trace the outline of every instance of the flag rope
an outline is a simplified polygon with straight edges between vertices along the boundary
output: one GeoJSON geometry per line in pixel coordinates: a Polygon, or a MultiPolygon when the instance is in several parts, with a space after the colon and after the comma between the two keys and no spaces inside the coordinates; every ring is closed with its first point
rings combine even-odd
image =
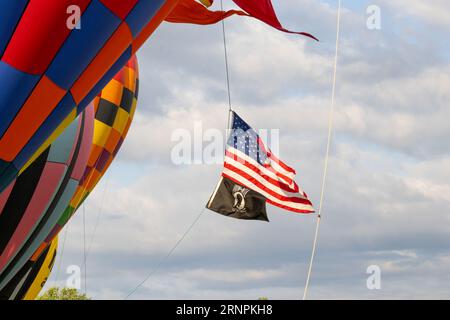
{"type": "MultiPolygon", "coordinates": [[[[232,110],[231,96],[230,81],[229,71],[228,56],[226,39],[225,24],[225,19],[222,19],[221,24],[222,22],[222,30],[223,40],[224,54],[225,62],[226,76],[227,88],[229,108],[229,112],[233,111],[232,110]]],[[[223,2],[223,0],[221,0],[221,11],[224,11],[223,2]]]]}
{"type": "Polygon", "coordinates": [[[329,113],[328,128],[328,134],[325,158],[324,169],[323,173],[321,190],[319,207],[316,226],[313,245],[304,291],[303,300],[306,300],[311,277],[312,269],[315,256],[317,248],[318,237],[320,225],[322,214],[322,209],[323,205],[326,181],[328,170],[329,156],[332,137],[333,132],[335,103],[336,81],[337,74],[338,54],[339,46],[340,26],[341,4],[341,0],[338,0],[337,19],[336,43],[335,50],[334,66],[332,87],[331,104],[329,113]]]}

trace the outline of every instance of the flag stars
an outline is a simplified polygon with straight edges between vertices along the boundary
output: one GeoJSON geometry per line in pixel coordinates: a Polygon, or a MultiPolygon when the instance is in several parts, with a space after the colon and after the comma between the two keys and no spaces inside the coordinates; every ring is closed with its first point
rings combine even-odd
{"type": "Polygon", "coordinates": [[[239,150],[261,164],[264,164],[267,158],[267,154],[264,152],[265,148],[260,148],[260,139],[257,133],[244,121],[240,118],[237,114],[233,113],[233,133],[228,141],[228,145],[239,150]]]}

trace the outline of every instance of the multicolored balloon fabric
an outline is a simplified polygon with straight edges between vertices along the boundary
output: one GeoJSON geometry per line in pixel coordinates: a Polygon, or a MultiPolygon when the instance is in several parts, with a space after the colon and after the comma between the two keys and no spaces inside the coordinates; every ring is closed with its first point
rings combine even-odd
{"type": "Polygon", "coordinates": [[[58,243],[58,236],[48,245],[40,256],[33,256],[7,285],[0,292],[0,300],[34,300],[38,296],[45,284],[52,270],[56,258],[58,243]]]}
{"type": "Polygon", "coordinates": [[[0,193],[31,163],[30,159],[35,158],[49,146],[56,138],[88,105],[147,39],[176,5],[179,0],[13,0],[0,0],[0,114],[0,193]],[[73,27],[69,22],[74,19],[78,22],[73,27]]]}

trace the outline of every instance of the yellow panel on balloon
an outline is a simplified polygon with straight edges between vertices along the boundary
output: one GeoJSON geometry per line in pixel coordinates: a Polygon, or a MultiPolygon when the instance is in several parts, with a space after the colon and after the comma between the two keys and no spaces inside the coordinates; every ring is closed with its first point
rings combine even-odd
{"type": "Polygon", "coordinates": [[[94,131],[93,144],[103,147],[106,143],[110,132],[111,131],[111,127],[107,125],[100,121],[95,121],[94,127],[94,131]]]}

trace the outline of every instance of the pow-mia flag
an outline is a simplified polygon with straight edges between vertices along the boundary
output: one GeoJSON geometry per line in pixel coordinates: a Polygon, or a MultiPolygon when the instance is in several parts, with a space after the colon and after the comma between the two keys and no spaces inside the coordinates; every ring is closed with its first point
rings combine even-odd
{"type": "Polygon", "coordinates": [[[244,187],[224,177],[222,177],[206,207],[211,210],[223,215],[239,219],[269,221],[266,212],[266,198],[260,194],[254,191],[244,187]]]}

